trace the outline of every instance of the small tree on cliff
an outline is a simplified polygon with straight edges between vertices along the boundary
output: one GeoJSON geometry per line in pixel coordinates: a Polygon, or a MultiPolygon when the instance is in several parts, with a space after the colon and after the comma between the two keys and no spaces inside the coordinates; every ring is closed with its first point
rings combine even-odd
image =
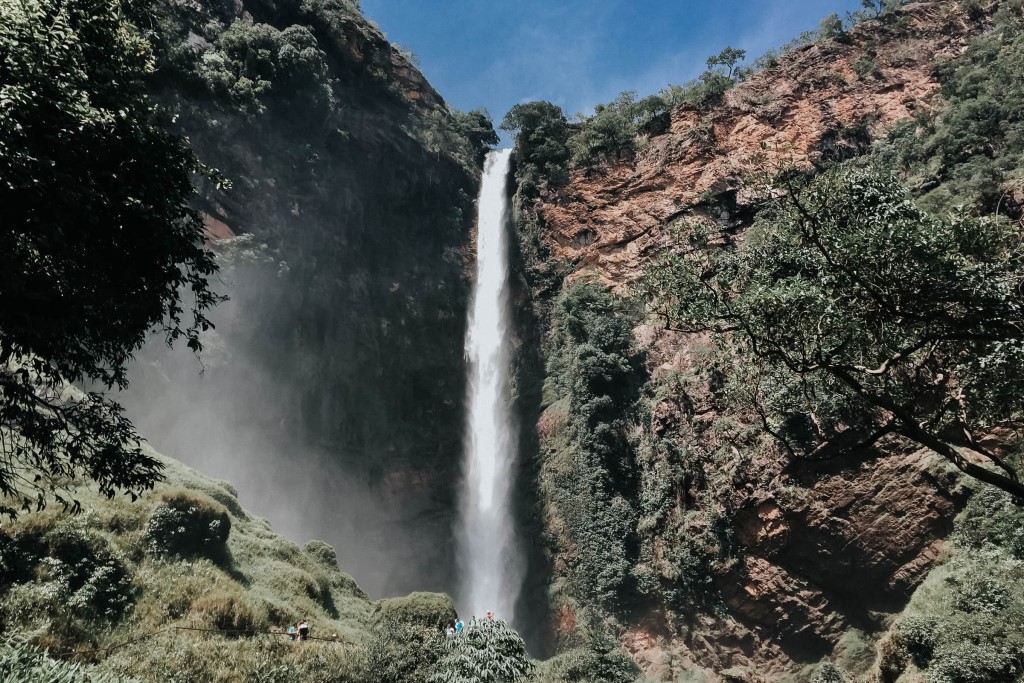
{"type": "Polygon", "coordinates": [[[811,181],[791,173],[776,180],[771,190],[782,195],[763,212],[737,248],[712,248],[710,232],[695,228],[690,248],[664,255],[646,274],[645,289],[655,310],[679,331],[713,334],[732,362],[733,372],[743,373],[744,398],[766,429],[791,456],[819,459],[848,454],[869,458],[880,454],[872,446],[887,438],[902,438],[933,450],[968,475],[998,487],[1024,502],[1024,487],[1015,468],[982,442],[986,433],[1020,425],[1024,392],[1024,255],[1019,227],[1000,220],[931,216],[916,206],[894,177],[865,170],[834,169],[811,181]]]}
{"type": "Polygon", "coordinates": [[[218,300],[206,283],[216,264],[202,246],[203,224],[187,204],[194,192],[191,177],[203,169],[183,141],[164,132],[159,111],[146,96],[143,79],[152,70],[148,44],[124,17],[121,3],[109,0],[0,0],[0,204],[4,210],[0,235],[0,512],[13,516],[19,508],[45,505],[45,493],[83,472],[97,481],[103,494],[147,489],[159,476],[160,464],[140,452],[136,433],[117,404],[100,395],[68,391],[67,382],[94,381],[113,388],[126,385],[126,365],[151,328],[161,327],[169,344],[183,336],[190,348],[200,349],[199,333],[210,326],[204,314],[218,300]],[[186,302],[178,294],[185,288],[190,292],[186,302]]]}
{"type": "Polygon", "coordinates": [[[737,65],[746,58],[746,51],[744,50],[731,47],[725,47],[719,54],[708,57],[706,61],[706,65],[710,71],[715,71],[720,68],[726,69],[726,78],[733,79],[736,71],[737,65]]]}

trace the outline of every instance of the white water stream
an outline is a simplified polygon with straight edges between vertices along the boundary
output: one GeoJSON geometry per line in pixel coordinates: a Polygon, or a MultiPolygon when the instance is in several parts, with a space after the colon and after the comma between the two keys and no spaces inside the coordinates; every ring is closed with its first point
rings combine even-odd
{"type": "Polygon", "coordinates": [[[507,228],[508,214],[506,183],[511,149],[488,153],[478,205],[477,274],[466,340],[466,352],[469,364],[467,438],[457,534],[461,585],[457,598],[460,615],[467,621],[472,616],[483,617],[487,611],[494,611],[497,617],[511,622],[522,579],[522,565],[518,556],[511,505],[515,441],[511,425],[509,398],[509,307],[507,228]]]}

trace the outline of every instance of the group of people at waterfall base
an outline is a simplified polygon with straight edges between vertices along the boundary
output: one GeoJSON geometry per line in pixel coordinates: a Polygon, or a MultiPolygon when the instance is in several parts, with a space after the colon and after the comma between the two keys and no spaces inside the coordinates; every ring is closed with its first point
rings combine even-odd
{"type": "MultiPolygon", "coordinates": [[[[463,633],[464,630],[474,628],[478,623],[477,617],[474,615],[467,626],[460,618],[456,618],[446,629],[446,637],[452,638],[463,633]]],[[[486,621],[493,621],[494,614],[491,610],[486,613],[486,621]]]]}

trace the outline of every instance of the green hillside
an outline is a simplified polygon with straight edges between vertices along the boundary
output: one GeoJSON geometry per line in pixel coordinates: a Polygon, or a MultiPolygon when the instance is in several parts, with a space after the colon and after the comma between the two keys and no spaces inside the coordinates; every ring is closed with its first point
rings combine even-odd
{"type": "Polygon", "coordinates": [[[257,680],[261,672],[290,670],[301,676],[331,670],[334,678],[322,677],[316,680],[350,680],[364,668],[374,604],[338,566],[333,548],[315,540],[301,547],[274,533],[267,521],[247,514],[238,504],[233,488],[150,451],[165,467],[166,481],[134,503],[126,499],[105,500],[85,484],[71,488],[85,511],[72,517],[52,508],[41,513],[23,516],[3,531],[0,612],[3,631],[64,657],[102,663],[105,670],[130,673],[144,680],[206,681],[257,680]],[[309,641],[299,650],[283,636],[274,635],[300,619],[309,619],[313,635],[333,641],[309,641]]]}

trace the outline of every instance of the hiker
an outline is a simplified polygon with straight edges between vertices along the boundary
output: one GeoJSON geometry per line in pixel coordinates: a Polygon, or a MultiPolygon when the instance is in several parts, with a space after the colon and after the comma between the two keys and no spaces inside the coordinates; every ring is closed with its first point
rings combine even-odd
{"type": "Polygon", "coordinates": [[[456,619],[455,630],[457,634],[461,634],[465,627],[464,622],[460,619],[456,619]]]}
{"type": "Polygon", "coordinates": [[[297,627],[299,639],[301,642],[307,639],[309,635],[310,629],[308,622],[304,619],[299,622],[297,627]]]}
{"type": "Polygon", "coordinates": [[[488,621],[491,621],[493,618],[494,614],[491,610],[486,613],[486,617],[488,621]]]}
{"type": "Polygon", "coordinates": [[[452,626],[448,626],[446,630],[446,638],[453,638],[455,635],[455,630],[452,626]]]}
{"type": "Polygon", "coordinates": [[[297,626],[297,622],[294,624],[289,624],[287,631],[288,637],[290,641],[295,641],[298,631],[297,626]]]}
{"type": "Polygon", "coordinates": [[[473,615],[470,622],[469,623],[469,628],[473,628],[477,626],[477,618],[473,615]]]}

